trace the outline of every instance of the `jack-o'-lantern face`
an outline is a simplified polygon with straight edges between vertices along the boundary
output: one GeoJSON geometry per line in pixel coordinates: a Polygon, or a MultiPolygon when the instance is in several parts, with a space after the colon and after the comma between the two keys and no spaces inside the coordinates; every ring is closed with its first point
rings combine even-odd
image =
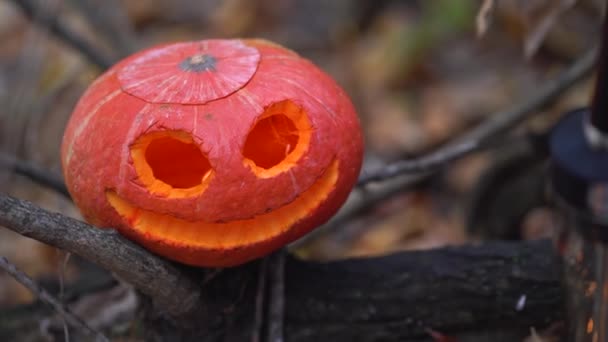
{"type": "Polygon", "coordinates": [[[188,264],[204,266],[231,266],[264,255],[299,237],[328,219],[342,204],[355,181],[361,164],[362,145],[358,122],[350,101],[333,81],[313,65],[290,51],[264,41],[212,40],[157,47],[129,57],[112,68],[90,87],[77,106],[66,131],[62,151],[65,178],[72,195],[86,218],[97,225],[117,228],[123,234],[159,254],[188,264]]]}

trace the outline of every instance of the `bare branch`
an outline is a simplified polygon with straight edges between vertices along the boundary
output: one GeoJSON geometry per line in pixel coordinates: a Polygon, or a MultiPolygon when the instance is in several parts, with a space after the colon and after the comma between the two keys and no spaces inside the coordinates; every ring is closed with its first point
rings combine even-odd
{"type": "Polygon", "coordinates": [[[335,215],[326,223],[300,239],[291,244],[289,248],[310,248],[310,246],[315,246],[315,253],[319,256],[319,252],[327,258],[336,257],[344,254],[344,250],[349,244],[349,240],[361,232],[354,233],[344,225],[353,217],[359,215],[374,207],[375,205],[406,191],[410,190],[411,188],[429,178],[432,173],[420,173],[418,174],[406,174],[381,182],[369,184],[364,187],[357,187],[351,193],[347,201],[336,215],[335,215]],[[325,252],[330,252],[332,255],[325,255],[325,252]],[[321,248],[324,252],[320,252],[319,248],[321,248]]]}
{"type": "Polygon", "coordinates": [[[8,169],[16,173],[26,177],[40,184],[53,190],[69,199],[71,198],[66,186],[61,177],[32,163],[19,160],[0,151],[0,167],[8,169]]]}
{"type": "Polygon", "coordinates": [[[143,293],[151,297],[157,305],[173,316],[179,316],[198,313],[199,308],[200,289],[195,282],[188,278],[171,263],[151,254],[137,245],[125,239],[113,230],[97,228],[80,221],[59,214],[46,211],[27,201],[0,194],[0,224],[20,234],[68,251],[81,256],[111,271],[143,293]]]}
{"type": "Polygon", "coordinates": [[[35,1],[29,0],[12,0],[23,12],[27,17],[35,23],[40,25],[46,28],[55,35],[60,38],[82,54],[92,63],[98,66],[102,69],[108,69],[114,62],[80,35],[73,31],[55,16],[48,15],[47,13],[40,13],[41,9],[36,6],[35,1]]]}
{"type": "Polygon", "coordinates": [[[256,342],[261,340],[271,342],[284,342],[285,284],[285,266],[286,250],[282,249],[262,259],[259,263],[259,269],[255,297],[253,320],[253,325],[251,341],[256,342]],[[264,314],[267,308],[267,312],[266,321],[264,314]],[[264,340],[261,336],[265,336],[264,340]]]}
{"type": "Polygon", "coordinates": [[[389,165],[375,173],[364,175],[360,178],[358,185],[362,186],[368,183],[392,178],[402,174],[409,173],[431,172],[451,161],[457,159],[481,148],[492,138],[511,128],[556,99],[564,92],[579,81],[591,73],[594,67],[598,50],[594,49],[585,54],[564,71],[555,79],[545,84],[535,93],[509,109],[490,115],[487,120],[455,141],[427,155],[415,159],[398,161],[389,165]]]}
{"type": "Polygon", "coordinates": [[[12,276],[16,280],[28,289],[42,301],[50,305],[54,310],[58,312],[67,323],[83,332],[86,335],[95,337],[96,341],[100,341],[109,342],[109,339],[101,333],[88,326],[85,322],[74,314],[57,299],[41,287],[32,279],[5,258],[0,256],[0,267],[12,276]]]}
{"type": "Polygon", "coordinates": [[[260,342],[262,337],[263,332],[264,314],[266,286],[266,278],[268,266],[268,257],[261,260],[259,266],[259,270],[258,274],[254,312],[253,318],[254,318],[252,335],[251,342],[260,342]]]}
{"type": "Polygon", "coordinates": [[[281,249],[270,256],[270,290],[268,322],[268,336],[267,341],[272,342],[284,342],[285,298],[285,262],[286,254],[285,250],[281,249]]]}
{"type": "Polygon", "coordinates": [[[474,151],[480,147],[479,142],[473,141],[468,141],[458,144],[452,145],[416,159],[398,161],[394,163],[385,166],[375,173],[363,175],[358,182],[358,186],[363,186],[370,182],[383,180],[407,173],[419,173],[433,171],[446,164],[462,157],[469,153],[474,151]]]}

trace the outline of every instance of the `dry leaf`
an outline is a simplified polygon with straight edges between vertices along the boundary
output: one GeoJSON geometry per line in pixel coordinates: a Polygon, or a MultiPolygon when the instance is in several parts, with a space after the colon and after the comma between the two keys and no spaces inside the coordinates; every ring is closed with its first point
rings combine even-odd
{"type": "Polygon", "coordinates": [[[556,5],[550,6],[548,8],[538,20],[536,23],[533,23],[533,27],[526,37],[524,45],[524,53],[526,58],[529,58],[535,54],[549,32],[556,23],[562,14],[576,4],[576,0],[560,0],[556,5]]]}
{"type": "Polygon", "coordinates": [[[518,31],[523,36],[524,54],[526,58],[532,57],[542,45],[549,34],[556,25],[557,27],[560,17],[575,5],[577,0],[504,0],[496,4],[499,9],[506,17],[504,18],[508,21],[507,25],[516,26],[510,30],[518,31]]]}
{"type": "Polygon", "coordinates": [[[495,4],[495,0],[484,0],[477,15],[476,20],[476,26],[477,36],[480,37],[484,35],[489,27],[491,16],[493,12],[495,4]]]}

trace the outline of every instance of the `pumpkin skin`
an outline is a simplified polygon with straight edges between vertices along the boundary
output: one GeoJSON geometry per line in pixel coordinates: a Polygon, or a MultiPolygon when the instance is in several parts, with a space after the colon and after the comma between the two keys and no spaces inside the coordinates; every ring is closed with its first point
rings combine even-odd
{"type": "Polygon", "coordinates": [[[65,181],[74,200],[86,220],[98,226],[111,227],[155,253],[185,264],[214,267],[234,266],[265,255],[300,237],[329,219],[345,201],[357,178],[362,162],[362,139],[358,119],[352,103],[342,89],[327,75],[311,63],[290,50],[264,40],[204,40],[158,46],[135,54],[116,64],[97,79],[80,99],[67,125],[62,145],[62,162],[65,181]]]}

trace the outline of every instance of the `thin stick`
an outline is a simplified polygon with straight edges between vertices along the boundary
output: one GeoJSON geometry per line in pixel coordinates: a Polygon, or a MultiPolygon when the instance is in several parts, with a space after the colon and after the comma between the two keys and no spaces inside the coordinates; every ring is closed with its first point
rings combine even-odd
{"type": "Polygon", "coordinates": [[[358,185],[363,186],[370,182],[383,180],[407,173],[419,173],[432,171],[452,161],[460,158],[478,149],[480,145],[478,141],[467,141],[462,143],[453,145],[449,145],[436,151],[422,157],[408,160],[399,161],[385,166],[375,173],[364,175],[360,178],[358,185]]]}
{"type": "Polygon", "coordinates": [[[270,293],[268,319],[268,336],[267,341],[272,342],[284,342],[284,328],[285,296],[285,250],[281,249],[270,256],[271,261],[270,270],[270,293]]]}
{"type": "Polygon", "coordinates": [[[594,67],[597,54],[597,49],[592,49],[586,53],[556,78],[542,86],[536,93],[509,109],[490,115],[487,120],[455,141],[427,155],[415,159],[398,161],[387,166],[375,173],[364,175],[360,178],[358,185],[362,186],[375,181],[381,181],[407,173],[417,173],[434,171],[449,162],[462,157],[483,147],[489,140],[521,122],[532,114],[553,101],[579,81],[591,73],[594,67]]]}
{"type": "Polygon", "coordinates": [[[377,204],[409,190],[426,180],[433,174],[429,173],[420,173],[418,174],[407,174],[374,184],[369,184],[368,186],[355,188],[351,193],[347,201],[342,207],[337,214],[332,217],[327,223],[309,233],[302,238],[294,242],[290,245],[290,249],[306,248],[308,246],[331,243],[333,239],[337,242],[330,248],[333,255],[340,255],[348,245],[348,241],[344,240],[351,240],[352,233],[345,224],[355,216],[359,215],[372,208],[377,204]]]}
{"type": "Polygon", "coordinates": [[[42,301],[48,304],[65,319],[66,322],[89,336],[94,336],[97,341],[109,342],[109,339],[100,332],[88,326],[85,322],[70,311],[67,307],[63,306],[59,300],[55,298],[45,290],[39,286],[36,282],[11,263],[4,257],[0,256],[0,268],[4,269],[9,274],[16,280],[28,289],[42,301]]]}
{"type": "MultiPolygon", "coordinates": [[[[60,250],[55,250],[61,253],[65,254],[63,260],[60,261],[59,268],[59,283],[60,289],[58,298],[61,303],[64,303],[65,288],[64,284],[65,276],[65,271],[71,255],[72,254],[68,252],[64,252],[60,250]]],[[[67,322],[65,318],[63,318],[63,324],[65,341],[68,342],[70,341],[70,337],[67,322]]]]}
{"type": "Polygon", "coordinates": [[[23,12],[30,20],[39,25],[46,28],[52,33],[74,48],[86,57],[94,64],[105,70],[113,64],[113,61],[86,40],[80,35],[74,32],[55,16],[41,15],[37,16],[40,10],[32,0],[12,0],[23,12]]]}
{"type": "Polygon", "coordinates": [[[258,277],[258,282],[256,291],[255,306],[254,322],[251,342],[260,342],[263,332],[264,308],[265,304],[266,284],[266,279],[268,264],[268,258],[263,258],[260,263],[258,277]]]}
{"type": "Polygon", "coordinates": [[[53,190],[69,199],[71,198],[66,186],[61,177],[50,172],[32,163],[19,160],[0,151],[0,167],[6,168],[12,171],[53,190]]]}

